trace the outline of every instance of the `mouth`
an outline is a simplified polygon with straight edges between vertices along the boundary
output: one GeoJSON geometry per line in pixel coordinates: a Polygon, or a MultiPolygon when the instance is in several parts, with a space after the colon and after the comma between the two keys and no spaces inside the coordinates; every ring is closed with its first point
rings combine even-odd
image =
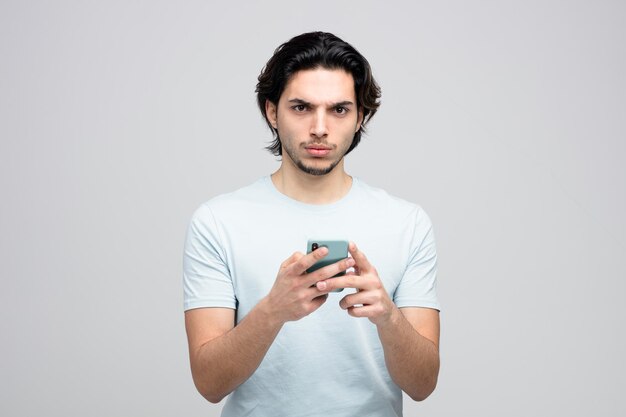
{"type": "Polygon", "coordinates": [[[321,157],[325,156],[329,154],[331,150],[331,148],[326,146],[320,145],[310,145],[305,147],[306,150],[309,155],[317,157],[321,157]]]}

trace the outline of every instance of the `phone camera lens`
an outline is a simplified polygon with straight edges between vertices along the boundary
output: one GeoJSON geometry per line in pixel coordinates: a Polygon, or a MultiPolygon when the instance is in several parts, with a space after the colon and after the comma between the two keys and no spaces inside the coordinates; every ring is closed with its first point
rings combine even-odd
{"type": "Polygon", "coordinates": [[[319,247],[318,243],[313,243],[312,246],[312,250],[314,251],[318,249],[319,247]]]}

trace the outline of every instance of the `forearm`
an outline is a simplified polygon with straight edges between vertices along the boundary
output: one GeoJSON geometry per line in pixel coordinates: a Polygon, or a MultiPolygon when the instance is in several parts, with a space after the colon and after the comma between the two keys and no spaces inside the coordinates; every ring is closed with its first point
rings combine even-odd
{"type": "Polygon", "coordinates": [[[192,361],[192,372],[194,381],[199,392],[210,402],[217,403],[250,377],[258,367],[282,327],[282,323],[273,318],[263,298],[246,316],[239,324],[226,333],[205,343],[192,353],[196,357],[192,361]]]}
{"type": "Polygon", "coordinates": [[[388,322],[378,325],[378,333],[383,346],[386,366],[394,382],[414,400],[421,401],[430,395],[436,386],[439,370],[439,354],[437,346],[431,341],[417,332],[398,308],[395,307],[388,322]]]}

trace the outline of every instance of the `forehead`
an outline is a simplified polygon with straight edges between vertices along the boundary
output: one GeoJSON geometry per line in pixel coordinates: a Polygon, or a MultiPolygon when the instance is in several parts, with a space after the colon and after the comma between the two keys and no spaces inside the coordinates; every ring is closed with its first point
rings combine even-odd
{"type": "Polygon", "coordinates": [[[342,69],[337,69],[315,68],[317,69],[303,70],[294,73],[286,85],[280,100],[290,100],[296,98],[304,100],[313,103],[335,103],[345,101],[351,101],[356,103],[356,101],[353,76],[350,73],[342,69]]]}

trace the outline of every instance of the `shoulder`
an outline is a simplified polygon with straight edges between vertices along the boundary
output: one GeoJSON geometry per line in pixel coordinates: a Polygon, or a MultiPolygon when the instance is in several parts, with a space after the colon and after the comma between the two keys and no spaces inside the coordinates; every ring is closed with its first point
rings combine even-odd
{"type": "Polygon", "coordinates": [[[215,196],[201,205],[200,208],[209,209],[215,211],[228,210],[238,206],[260,202],[268,199],[269,195],[269,189],[267,186],[267,177],[263,177],[250,184],[233,191],[215,196]]]}
{"type": "Polygon", "coordinates": [[[385,190],[368,184],[358,178],[357,183],[362,195],[367,204],[373,206],[376,210],[380,210],[387,214],[402,218],[412,217],[420,221],[430,223],[430,219],[424,210],[420,205],[389,193],[385,190]]]}
{"type": "Polygon", "coordinates": [[[249,208],[253,205],[258,204],[268,199],[268,189],[266,183],[266,177],[262,177],[253,183],[233,191],[215,196],[201,204],[193,213],[192,220],[197,221],[205,221],[213,218],[235,213],[239,212],[243,209],[249,208]]]}

